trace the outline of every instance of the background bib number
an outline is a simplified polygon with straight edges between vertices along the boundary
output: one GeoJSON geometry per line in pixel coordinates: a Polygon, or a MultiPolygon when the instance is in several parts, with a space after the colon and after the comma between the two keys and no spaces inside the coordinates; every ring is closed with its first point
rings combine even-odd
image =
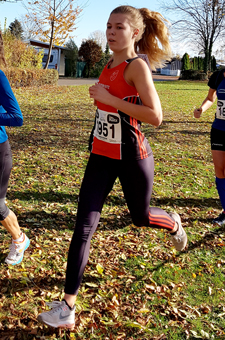
{"type": "Polygon", "coordinates": [[[217,103],[217,105],[216,118],[219,119],[225,120],[225,100],[218,100],[217,103]]]}

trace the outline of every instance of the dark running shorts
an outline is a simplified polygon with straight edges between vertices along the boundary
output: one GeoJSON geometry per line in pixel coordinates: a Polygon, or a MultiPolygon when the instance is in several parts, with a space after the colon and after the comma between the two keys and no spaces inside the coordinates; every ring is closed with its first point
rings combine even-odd
{"type": "Polygon", "coordinates": [[[211,136],[210,134],[211,140],[211,150],[225,151],[225,131],[220,130],[213,128],[211,130],[211,136]]]}

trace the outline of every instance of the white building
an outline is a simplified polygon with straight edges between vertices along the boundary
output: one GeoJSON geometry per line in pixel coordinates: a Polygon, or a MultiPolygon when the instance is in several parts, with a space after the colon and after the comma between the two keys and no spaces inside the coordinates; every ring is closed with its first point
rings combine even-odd
{"type": "MultiPolygon", "coordinates": [[[[69,50],[65,47],[61,46],[53,45],[49,64],[48,68],[53,68],[58,70],[60,76],[65,76],[65,67],[66,61],[65,63],[66,55],[66,51],[68,51],[69,50]]],[[[34,48],[38,50],[38,51],[43,50],[44,54],[43,59],[43,67],[47,58],[49,47],[49,43],[46,43],[39,41],[31,39],[32,40],[29,40],[30,45],[34,46],[34,48]]]]}
{"type": "Polygon", "coordinates": [[[179,76],[180,76],[182,68],[182,62],[179,60],[175,59],[169,62],[168,61],[165,67],[160,69],[160,73],[164,75],[179,76]]]}

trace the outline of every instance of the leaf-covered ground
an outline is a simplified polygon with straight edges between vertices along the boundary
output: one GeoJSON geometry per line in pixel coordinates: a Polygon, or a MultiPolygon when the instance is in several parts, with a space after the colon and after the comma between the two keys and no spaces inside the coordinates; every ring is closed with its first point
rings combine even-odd
{"type": "Polygon", "coordinates": [[[105,204],[98,229],[92,240],[90,256],[76,304],[76,325],[73,331],[52,329],[36,322],[37,315],[46,309],[45,302],[62,299],[68,248],[76,219],[78,194],[88,156],[87,147],[88,139],[93,123],[95,109],[88,95],[88,86],[68,87],[46,87],[15,90],[15,93],[24,114],[24,127],[7,129],[12,147],[14,162],[7,198],[9,207],[17,214],[20,224],[31,240],[31,245],[25,254],[23,264],[16,266],[7,266],[4,262],[11,239],[4,229],[0,226],[0,339],[64,339],[145,340],[218,339],[225,339],[225,227],[218,227],[212,224],[212,219],[220,213],[221,208],[214,182],[214,172],[210,151],[209,133],[215,106],[198,121],[193,118],[193,109],[201,103],[207,94],[207,85],[203,82],[157,82],[156,86],[162,103],[164,114],[163,124],[157,129],[144,125],[143,129],[153,149],[155,160],[155,179],[151,205],[171,211],[175,210],[180,214],[189,239],[189,248],[180,254],[173,248],[168,235],[161,231],[133,226],[119,182],[114,187],[105,204]]]}

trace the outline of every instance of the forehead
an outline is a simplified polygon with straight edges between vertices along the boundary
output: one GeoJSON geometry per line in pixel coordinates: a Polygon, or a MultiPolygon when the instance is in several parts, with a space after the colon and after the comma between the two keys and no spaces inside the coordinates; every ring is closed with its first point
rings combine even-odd
{"type": "Polygon", "coordinates": [[[108,20],[108,25],[109,23],[112,24],[125,24],[123,25],[129,24],[129,15],[125,14],[118,13],[114,14],[115,13],[111,14],[108,20]]]}

